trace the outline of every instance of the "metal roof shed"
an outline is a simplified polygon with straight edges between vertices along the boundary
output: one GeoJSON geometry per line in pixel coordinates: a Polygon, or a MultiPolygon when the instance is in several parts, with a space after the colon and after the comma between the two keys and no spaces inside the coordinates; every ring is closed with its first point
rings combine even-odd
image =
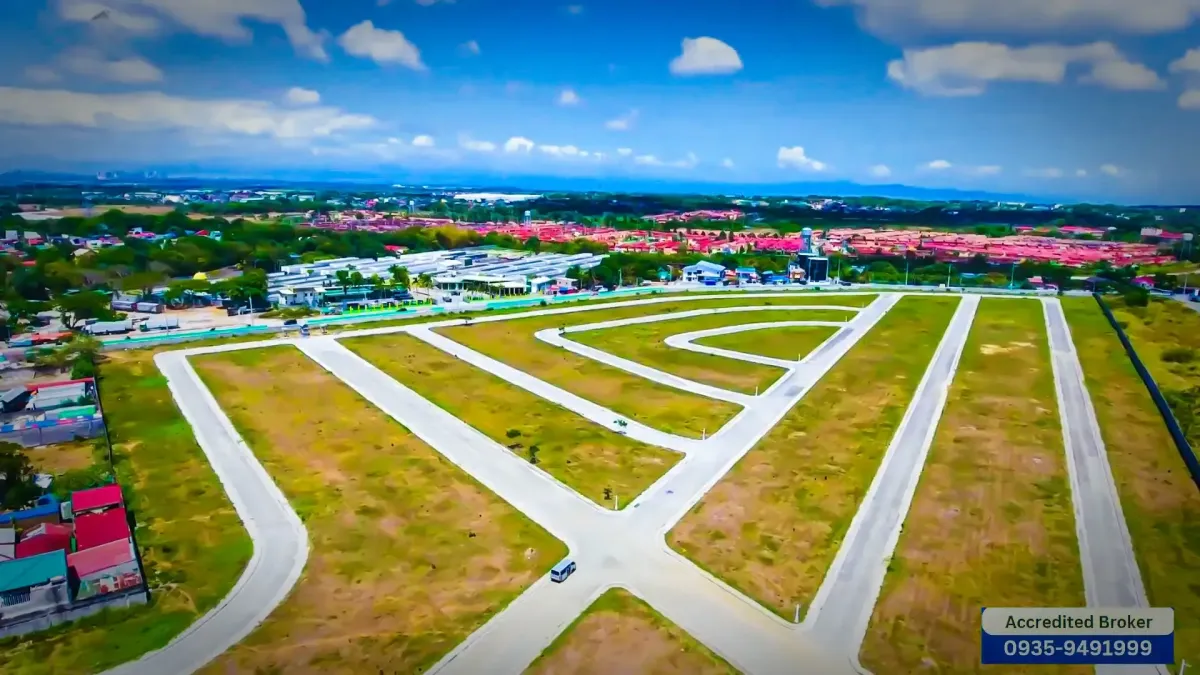
{"type": "Polygon", "coordinates": [[[97,509],[113,506],[123,506],[123,495],[119,485],[114,484],[75,492],[71,496],[72,511],[77,514],[97,509]]]}
{"type": "Polygon", "coordinates": [[[22,590],[47,583],[56,578],[67,578],[66,552],[59,550],[20,559],[0,562],[0,593],[22,590]]]}

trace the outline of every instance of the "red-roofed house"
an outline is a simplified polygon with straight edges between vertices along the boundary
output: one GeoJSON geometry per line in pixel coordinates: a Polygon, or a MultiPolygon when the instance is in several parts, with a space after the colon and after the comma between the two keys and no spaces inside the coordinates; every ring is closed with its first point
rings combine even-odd
{"type": "Polygon", "coordinates": [[[79,516],[75,520],[75,533],[77,549],[81,551],[122,539],[129,539],[131,535],[126,512],[124,508],[115,508],[107,511],[79,516]]]}
{"type": "Polygon", "coordinates": [[[121,539],[68,555],[67,564],[74,578],[78,580],[78,588],[75,600],[79,600],[140,586],[142,580],[132,543],[129,539],[121,539]]]}
{"type": "Polygon", "coordinates": [[[122,493],[119,485],[113,484],[100,487],[73,492],[71,499],[71,508],[76,517],[108,508],[124,506],[122,493]]]}
{"type": "Polygon", "coordinates": [[[72,528],[67,524],[42,523],[24,534],[21,539],[16,545],[16,558],[21,559],[55,551],[71,551],[72,528]]]}

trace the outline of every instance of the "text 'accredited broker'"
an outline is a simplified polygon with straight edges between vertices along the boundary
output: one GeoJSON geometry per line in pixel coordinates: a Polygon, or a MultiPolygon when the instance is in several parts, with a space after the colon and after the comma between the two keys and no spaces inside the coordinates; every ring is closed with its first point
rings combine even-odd
{"type": "Polygon", "coordinates": [[[981,622],[981,663],[986,664],[1138,664],[1161,665],[1174,663],[1174,610],[1170,608],[983,608],[981,622]]]}

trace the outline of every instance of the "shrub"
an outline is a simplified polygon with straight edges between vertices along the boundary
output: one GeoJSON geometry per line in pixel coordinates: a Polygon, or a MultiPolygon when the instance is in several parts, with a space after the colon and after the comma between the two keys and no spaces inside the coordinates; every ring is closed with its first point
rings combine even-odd
{"type": "Polygon", "coordinates": [[[521,431],[515,428],[511,428],[506,431],[506,437],[511,439],[521,436],[521,431]]]}
{"type": "Polygon", "coordinates": [[[1171,363],[1189,363],[1195,360],[1196,355],[1195,350],[1187,347],[1174,347],[1166,350],[1162,353],[1162,360],[1171,363]]]}

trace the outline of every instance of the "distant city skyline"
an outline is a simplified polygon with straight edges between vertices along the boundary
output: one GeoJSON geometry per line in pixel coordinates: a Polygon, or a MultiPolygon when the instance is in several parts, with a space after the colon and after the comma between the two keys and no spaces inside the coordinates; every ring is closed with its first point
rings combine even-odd
{"type": "Polygon", "coordinates": [[[352,173],[386,177],[474,176],[477,181],[521,185],[538,178],[661,185],[831,183],[910,186],[1105,202],[1200,203],[1200,137],[1200,6],[1188,0],[1130,3],[1078,0],[1065,9],[1048,3],[977,0],[768,0],[745,3],[524,2],[513,8],[474,0],[213,0],[183,4],[167,0],[40,0],[0,5],[0,52],[9,66],[0,76],[0,168],[82,172],[185,165],[247,175],[352,173]]]}

